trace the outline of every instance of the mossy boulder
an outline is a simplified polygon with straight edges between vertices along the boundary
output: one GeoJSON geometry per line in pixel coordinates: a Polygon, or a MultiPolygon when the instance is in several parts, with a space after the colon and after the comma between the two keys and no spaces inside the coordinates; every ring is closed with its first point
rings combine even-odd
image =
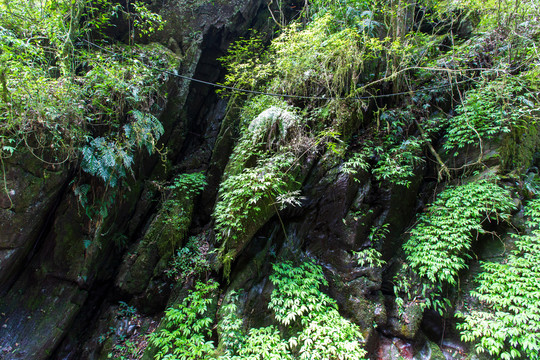
{"type": "Polygon", "coordinates": [[[389,315],[388,324],[388,331],[394,336],[406,339],[414,339],[420,329],[421,324],[423,317],[423,312],[424,308],[423,304],[415,301],[413,301],[403,305],[402,311],[397,310],[397,306],[392,309],[389,315]]]}
{"type": "Polygon", "coordinates": [[[222,262],[225,266],[225,274],[228,275],[230,264],[243,249],[259,229],[274,215],[279,211],[278,197],[282,195],[299,189],[304,175],[299,167],[296,155],[290,147],[290,142],[300,130],[299,119],[291,110],[271,106],[254,118],[244,132],[229,161],[225,170],[224,180],[220,186],[219,199],[214,212],[216,220],[216,235],[221,244],[221,256],[222,262]]]}
{"type": "Polygon", "coordinates": [[[135,245],[134,249],[126,254],[116,281],[118,287],[130,294],[140,294],[145,290],[151,278],[162,274],[167,267],[170,259],[174,253],[182,244],[191,221],[195,198],[194,196],[189,196],[177,189],[170,194],[168,199],[163,202],[160,209],[140,241],[135,245]]]}

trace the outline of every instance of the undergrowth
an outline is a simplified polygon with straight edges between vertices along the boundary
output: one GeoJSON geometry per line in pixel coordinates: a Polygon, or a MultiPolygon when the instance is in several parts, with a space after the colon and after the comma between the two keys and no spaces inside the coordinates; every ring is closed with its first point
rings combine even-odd
{"type": "Polygon", "coordinates": [[[467,268],[467,260],[471,259],[470,251],[474,239],[480,235],[486,233],[483,227],[486,223],[493,222],[497,223],[509,220],[510,213],[515,207],[509,192],[498,185],[494,179],[484,179],[469,182],[463,185],[448,188],[439,194],[435,202],[429,206],[428,211],[420,216],[416,225],[410,232],[410,236],[403,246],[406,254],[406,262],[401,273],[395,277],[395,290],[397,297],[396,302],[402,306],[405,301],[409,302],[415,299],[422,299],[422,306],[442,312],[449,302],[442,294],[444,286],[457,286],[459,272],[467,268]]]}
{"type": "Polygon", "coordinates": [[[461,332],[461,339],[474,344],[475,351],[479,353],[487,353],[491,356],[506,360],[527,358],[532,360],[540,358],[540,299],[539,295],[540,272],[540,200],[537,198],[530,201],[525,207],[526,224],[530,233],[521,235],[513,235],[515,249],[501,262],[482,262],[482,272],[477,276],[478,286],[470,295],[478,302],[470,305],[456,315],[462,320],[458,327],[461,332]]]}

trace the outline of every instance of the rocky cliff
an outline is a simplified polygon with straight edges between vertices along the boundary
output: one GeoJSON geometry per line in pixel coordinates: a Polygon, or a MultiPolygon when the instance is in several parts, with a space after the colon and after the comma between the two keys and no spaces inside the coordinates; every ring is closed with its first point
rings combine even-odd
{"type": "MultiPolygon", "coordinates": [[[[198,279],[216,279],[220,284],[209,312],[216,322],[222,315],[218,309],[234,301],[246,329],[277,324],[269,306],[275,286],[270,279],[275,263],[314,260],[322,269],[328,284],[322,286],[323,292],[335,300],[341,315],[361,328],[364,347],[372,359],[463,359],[471,348],[460,341],[454,318],[420,306],[420,296],[401,305],[396,302],[396,277],[409,254],[402,247],[419,221],[418,214],[429,213],[430,205],[446,187],[498,175],[499,183],[511,190],[514,204],[505,223],[489,222],[476,236],[467,269],[459,272],[460,289],[449,290],[456,305],[467,301],[480,261],[500,256],[513,241],[504,235],[523,228],[522,198],[529,196],[517,173],[527,172],[534,180],[539,169],[534,168],[539,140],[537,127],[533,122],[476,146],[470,144],[456,156],[441,130],[432,137],[437,140],[422,145],[419,156],[402,182],[393,182],[361,165],[348,172],[350,153],[360,153],[376,129],[386,126],[380,109],[403,109],[404,100],[380,98],[329,110],[332,115],[347,113],[339,127],[341,139],[350,144],[346,154],[332,147],[334,135],[311,136],[302,115],[296,110],[306,104],[301,99],[271,106],[244,122],[237,98],[217,95],[213,86],[172,76],[167,83],[166,96],[158,117],[165,130],[159,145],[161,154],[138,156],[133,176],[103,220],[89,219],[74,189],[79,165],[50,165],[25,152],[2,161],[4,177],[0,201],[0,359],[151,359],[157,350],[149,345],[145,336],[158,328],[165,309],[184,300],[198,279]],[[234,180],[248,169],[258,169],[253,181],[265,177],[280,185],[257,194],[237,195],[243,210],[231,220],[218,218],[227,211],[227,193],[236,191],[234,180]],[[292,200],[279,202],[269,193],[294,194],[292,200]],[[360,257],[379,253],[376,264],[360,257]]],[[[155,5],[167,23],[164,30],[146,40],[160,43],[181,58],[178,74],[212,83],[223,81],[225,73],[217,59],[225,54],[231,43],[257,29],[268,44],[276,25],[269,12],[291,19],[297,16],[303,4],[292,2],[278,5],[257,0],[212,1],[176,1],[155,5]]],[[[422,138],[422,114],[412,109],[410,122],[401,130],[422,138]]],[[[451,113],[456,107],[455,92],[445,89],[439,105],[451,113]]],[[[374,169],[384,157],[379,153],[364,160],[374,169]]],[[[222,344],[221,334],[214,328],[210,339],[222,344]]]]}

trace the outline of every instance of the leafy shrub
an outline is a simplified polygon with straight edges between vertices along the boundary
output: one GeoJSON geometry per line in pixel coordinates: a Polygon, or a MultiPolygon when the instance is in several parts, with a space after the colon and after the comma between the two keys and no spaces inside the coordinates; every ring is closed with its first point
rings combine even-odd
{"type": "Polygon", "coordinates": [[[288,328],[291,336],[286,337],[274,326],[250,330],[245,336],[240,329],[242,322],[236,315],[236,308],[229,303],[228,309],[224,309],[223,325],[219,325],[227,353],[219,358],[223,360],[261,360],[265,359],[286,360],[298,359],[343,360],[363,360],[366,353],[359,344],[363,339],[360,328],[341,316],[334,301],[320,290],[320,285],[327,285],[321,267],[309,260],[297,267],[288,262],[273,265],[274,271],[270,278],[275,287],[268,307],[273,310],[278,323],[288,328]]]}
{"type": "MultiPolygon", "coordinates": [[[[82,170],[102,180],[106,188],[116,187],[130,174],[135,152],[144,147],[150,154],[156,150],[156,145],[164,130],[160,122],[152,114],[159,112],[166,90],[164,84],[169,78],[168,74],[156,75],[150,67],[158,65],[172,71],[180,62],[175,55],[164,47],[155,44],[136,47],[117,45],[102,45],[100,49],[84,45],[76,39],[83,33],[88,41],[105,27],[110,26],[110,20],[121,13],[135,20],[138,31],[150,31],[160,26],[161,19],[139,2],[128,8],[108,0],[90,1],[43,1],[31,2],[14,0],[0,4],[0,79],[2,100],[0,104],[0,157],[5,158],[21,150],[28,151],[44,162],[60,165],[80,159],[82,170]],[[139,62],[130,62],[126,57],[139,57],[139,62]]],[[[107,209],[97,203],[102,210],[86,212],[107,214],[107,209]]],[[[81,200],[86,191],[79,191],[77,195],[81,200]]],[[[106,42],[106,35],[102,32],[98,37],[106,42]]],[[[94,203],[107,201],[94,198],[94,203]]],[[[106,197],[113,198],[110,190],[106,197]]],[[[80,203],[88,203],[88,198],[80,203]]]]}
{"type": "Polygon", "coordinates": [[[121,148],[117,147],[115,143],[109,142],[103,137],[98,137],[82,148],[82,162],[81,166],[82,170],[91,175],[101,178],[107,186],[114,187],[118,184],[118,182],[127,176],[128,171],[131,171],[131,166],[133,162],[133,155],[129,150],[131,149],[121,148]]]}
{"type": "Polygon", "coordinates": [[[191,276],[196,276],[204,273],[210,271],[211,267],[207,257],[207,252],[208,244],[204,243],[204,239],[200,237],[191,236],[186,245],[177,251],[170,263],[167,272],[167,276],[176,280],[183,282],[191,276]]]}
{"type": "Polygon", "coordinates": [[[287,342],[283,341],[279,332],[278,329],[272,326],[261,328],[251,328],[244,344],[239,351],[239,356],[234,357],[233,359],[252,360],[264,360],[268,359],[275,360],[292,360],[293,358],[288,348],[287,342]]]}
{"type": "Polygon", "coordinates": [[[335,32],[331,31],[334,18],[329,15],[325,15],[312,22],[303,30],[299,30],[299,26],[294,24],[287,28],[271,45],[272,61],[276,74],[270,86],[270,90],[288,94],[311,95],[323,92],[329,96],[340,96],[354,93],[361,70],[364,58],[359,44],[361,39],[354,30],[348,28],[335,32]]]}
{"type": "Polygon", "coordinates": [[[302,360],[314,359],[321,360],[333,359],[346,360],[357,360],[365,358],[366,351],[361,348],[359,344],[359,340],[363,339],[360,329],[354,324],[342,317],[334,307],[327,311],[317,314],[305,323],[305,327],[298,336],[298,343],[301,344],[298,354],[298,358],[302,360]]]}
{"type": "Polygon", "coordinates": [[[383,152],[380,159],[373,170],[373,174],[377,180],[381,181],[385,180],[392,184],[409,187],[411,183],[410,178],[414,176],[414,168],[424,161],[419,155],[421,148],[421,142],[417,139],[412,137],[402,142],[399,146],[394,147],[383,152]]]}
{"type": "Polygon", "coordinates": [[[251,121],[249,126],[245,127],[243,134],[230,159],[219,192],[219,198],[214,211],[216,238],[221,244],[220,254],[225,267],[225,277],[229,272],[229,266],[235,255],[248,239],[250,232],[269,218],[273,213],[277,211],[276,200],[298,186],[295,180],[295,168],[297,161],[296,157],[288,145],[291,135],[297,125],[297,118],[294,113],[288,110],[272,106],[264,111],[251,121]]]}
{"type": "Polygon", "coordinates": [[[200,194],[206,185],[205,175],[202,173],[191,173],[189,174],[181,174],[175,177],[171,184],[167,187],[170,192],[169,196],[164,202],[161,210],[164,214],[164,223],[175,229],[183,229],[185,232],[191,220],[191,214],[195,197],[200,194]]]}
{"type": "Polygon", "coordinates": [[[202,172],[194,172],[196,173],[181,174],[176,177],[168,188],[173,191],[181,194],[185,197],[189,197],[192,198],[200,194],[204,189],[207,184],[205,176],[202,172]]]}
{"type": "Polygon", "coordinates": [[[300,24],[293,24],[285,28],[281,35],[274,40],[267,51],[263,51],[264,47],[261,38],[255,35],[250,39],[242,39],[231,46],[228,55],[221,59],[228,71],[225,84],[247,89],[257,89],[272,92],[310,96],[314,94],[324,94],[329,97],[334,96],[348,95],[354,93],[362,68],[364,58],[358,33],[349,27],[338,29],[332,26],[335,20],[332,15],[328,14],[316,19],[308,24],[304,29],[300,29],[300,24]]]}
{"type": "MultiPolygon", "coordinates": [[[[264,42],[261,36],[254,32],[249,38],[241,38],[230,45],[226,55],[218,59],[223,65],[227,71],[225,77],[225,85],[245,89],[257,89],[264,85],[267,80],[274,76],[272,67],[268,63],[267,54],[264,50],[264,42]]],[[[227,90],[221,90],[222,92],[227,93],[227,90]]]]}
{"type": "Polygon", "coordinates": [[[375,31],[383,25],[376,21],[373,11],[377,10],[376,1],[364,0],[347,0],[343,1],[323,0],[313,0],[310,5],[310,11],[315,19],[330,14],[336,20],[333,26],[339,29],[346,27],[352,28],[359,32],[365,32],[373,35],[375,31]]]}
{"type": "Polygon", "coordinates": [[[374,247],[380,247],[383,240],[389,232],[388,223],[385,223],[380,226],[372,226],[368,239],[372,246],[353,253],[357,260],[358,266],[381,267],[387,263],[382,259],[382,254],[374,247]]]}
{"type": "MultiPolygon", "coordinates": [[[[343,173],[352,175],[353,176],[357,175],[361,171],[366,171],[370,169],[370,164],[367,162],[372,155],[372,149],[368,146],[364,146],[359,152],[353,153],[351,157],[343,163],[341,170],[343,173]]],[[[355,181],[358,181],[355,177],[355,181]]]]}
{"type": "Polygon", "coordinates": [[[245,342],[245,335],[243,331],[243,320],[237,315],[238,308],[236,304],[239,298],[238,294],[234,290],[229,293],[227,300],[227,303],[220,308],[219,312],[222,317],[221,321],[218,324],[218,331],[220,339],[220,344],[224,349],[227,355],[231,356],[233,354],[238,352],[245,342]]]}
{"type": "Polygon", "coordinates": [[[540,199],[535,199],[530,201],[524,214],[529,217],[526,225],[533,231],[527,235],[514,235],[516,249],[501,263],[487,262],[482,263],[482,271],[478,276],[479,287],[470,294],[479,301],[479,305],[471,306],[456,315],[464,321],[457,326],[461,331],[461,337],[463,341],[475,343],[474,349],[479,353],[488,353],[492,356],[506,360],[523,358],[540,359],[540,298],[537,293],[540,281],[540,199]]]}
{"type": "Polygon", "coordinates": [[[178,306],[169,308],[165,313],[164,322],[164,328],[151,334],[149,338],[150,344],[158,349],[155,360],[168,359],[197,360],[208,359],[212,359],[215,350],[213,342],[208,340],[211,335],[211,325],[213,321],[213,317],[208,313],[210,304],[214,301],[213,297],[219,285],[217,282],[210,281],[206,284],[199,282],[195,285],[195,290],[190,293],[178,306]]]}
{"type": "MultiPolygon", "coordinates": [[[[410,232],[410,237],[403,246],[405,251],[407,264],[404,270],[409,271],[409,276],[418,277],[421,284],[421,290],[413,291],[409,282],[413,282],[411,278],[401,275],[396,276],[396,293],[405,292],[408,299],[412,299],[419,296],[425,300],[424,305],[442,311],[444,304],[437,298],[441,291],[443,285],[456,285],[459,272],[467,267],[466,260],[470,258],[469,251],[471,247],[474,233],[484,233],[482,226],[485,222],[498,221],[507,221],[510,215],[510,211],[515,207],[508,191],[497,185],[493,179],[484,179],[445,189],[429,207],[428,211],[420,217],[417,224],[410,232]]],[[[398,303],[404,301],[397,299],[398,303]]]]}
{"type": "Polygon", "coordinates": [[[480,144],[484,141],[495,138],[501,134],[510,132],[513,127],[524,126],[538,109],[534,95],[529,92],[525,82],[519,78],[504,77],[500,79],[478,84],[476,88],[468,91],[462,104],[457,107],[458,115],[448,120],[447,140],[443,147],[449,151],[462,148],[468,145],[480,144]]]}
{"type": "Polygon", "coordinates": [[[274,310],[274,315],[277,321],[287,326],[290,326],[304,317],[308,318],[311,314],[323,312],[327,306],[331,305],[335,307],[335,303],[326,295],[320,291],[320,285],[324,286],[328,285],[322,272],[322,268],[310,260],[295,268],[290,262],[273,265],[274,273],[269,277],[275,287],[272,293],[269,308],[274,310]],[[301,305],[297,299],[301,299],[301,305]]]}
{"type": "Polygon", "coordinates": [[[248,168],[238,175],[231,175],[220,185],[220,200],[217,204],[214,213],[216,221],[216,230],[220,238],[230,238],[235,241],[240,235],[245,227],[245,222],[252,216],[261,211],[261,202],[266,199],[271,201],[280,194],[284,193],[293,179],[292,175],[286,171],[294,164],[295,158],[291,153],[287,153],[260,160],[255,168],[248,168]]]}
{"type": "Polygon", "coordinates": [[[273,309],[276,320],[282,324],[298,331],[297,336],[290,337],[289,342],[294,349],[298,347],[297,352],[300,359],[341,359],[354,360],[363,359],[366,353],[359,344],[363,337],[358,326],[343,318],[339,313],[335,301],[321,291],[319,286],[327,284],[320,266],[311,261],[307,261],[298,267],[294,267],[290,262],[273,265],[274,271],[270,278],[275,287],[272,293],[269,308],[273,309]]]}
{"type": "Polygon", "coordinates": [[[374,248],[367,248],[360,251],[354,253],[357,259],[357,262],[359,266],[382,267],[386,262],[382,258],[382,254],[374,248]]]}

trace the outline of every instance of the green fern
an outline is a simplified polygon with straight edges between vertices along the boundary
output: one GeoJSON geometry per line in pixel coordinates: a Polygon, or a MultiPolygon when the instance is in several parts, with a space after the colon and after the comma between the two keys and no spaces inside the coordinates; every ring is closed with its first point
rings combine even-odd
{"type": "Polygon", "coordinates": [[[515,208],[509,192],[496,184],[495,179],[485,179],[472,182],[456,187],[450,187],[441,193],[425,214],[421,215],[416,226],[410,231],[410,237],[403,246],[406,254],[406,264],[401,273],[396,276],[396,294],[405,293],[408,299],[418,298],[425,299],[424,306],[434,308],[440,312],[445,307],[439,298],[444,285],[456,286],[459,272],[467,268],[467,260],[471,258],[469,253],[475,233],[484,233],[482,225],[486,222],[497,222],[509,220],[511,210],[515,208]],[[420,289],[413,290],[408,282],[420,282],[420,289]],[[417,281],[412,281],[411,277],[417,277],[417,281]]]}
{"type": "Polygon", "coordinates": [[[528,205],[524,214],[529,217],[527,225],[532,231],[530,235],[514,235],[516,249],[502,263],[482,262],[483,271],[477,278],[479,286],[470,294],[478,300],[479,304],[471,306],[456,314],[462,321],[458,326],[463,341],[472,342],[476,351],[480,353],[488,353],[493,357],[506,360],[527,358],[533,360],[540,359],[540,231],[538,227],[540,223],[540,199],[534,199],[528,205]]]}
{"type": "Polygon", "coordinates": [[[164,322],[164,328],[151,334],[148,342],[158,350],[154,358],[158,360],[166,359],[199,360],[213,359],[215,350],[213,342],[209,339],[212,333],[211,326],[213,319],[208,313],[210,304],[214,301],[213,298],[219,285],[217,282],[210,281],[206,284],[200,282],[195,285],[195,290],[190,293],[179,305],[169,308],[165,313],[164,322]]]}

